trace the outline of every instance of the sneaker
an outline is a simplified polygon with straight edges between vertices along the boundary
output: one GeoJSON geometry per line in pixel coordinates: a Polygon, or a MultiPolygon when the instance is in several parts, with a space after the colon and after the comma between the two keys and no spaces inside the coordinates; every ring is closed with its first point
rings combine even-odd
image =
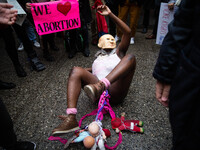
{"type": "Polygon", "coordinates": [[[116,43],[117,42],[121,40],[120,37],[119,38],[116,34],[115,39],[116,43]]]}
{"type": "Polygon", "coordinates": [[[34,70],[38,71],[38,72],[43,70],[46,69],[45,65],[40,62],[40,60],[36,57],[30,60],[31,66],[34,70]]]}
{"type": "Polygon", "coordinates": [[[75,131],[79,129],[80,129],[78,125],[78,123],[76,119],[76,115],[70,114],[66,116],[58,116],[64,121],[59,125],[52,131],[52,135],[55,136],[63,135],[64,134],[75,131]]]}
{"type": "Polygon", "coordinates": [[[131,43],[133,46],[134,42],[134,37],[131,37],[130,41],[130,45],[131,43]]]}
{"type": "Polygon", "coordinates": [[[40,43],[36,41],[35,41],[33,45],[38,48],[40,48],[40,43]]]}
{"type": "Polygon", "coordinates": [[[97,84],[92,84],[84,86],[84,90],[87,95],[91,100],[96,101],[104,91],[105,89],[105,84],[104,83],[100,81],[101,82],[95,83],[97,84]]]}
{"type": "Polygon", "coordinates": [[[24,141],[18,141],[15,146],[15,150],[35,150],[36,148],[36,144],[34,142],[24,141]]]}
{"type": "Polygon", "coordinates": [[[20,51],[24,50],[23,42],[22,44],[21,42],[18,48],[18,51],[20,51]]]}

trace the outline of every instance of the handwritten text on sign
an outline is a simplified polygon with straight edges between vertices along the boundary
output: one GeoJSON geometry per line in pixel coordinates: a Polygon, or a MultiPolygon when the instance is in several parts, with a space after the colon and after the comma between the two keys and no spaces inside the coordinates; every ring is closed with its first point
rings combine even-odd
{"type": "Polygon", "coordinates": [[[168,31],[168,24],[173,20],[175,11],[177,10],[177,8],[176,6],[173,10],[169,10],[168,7],[168,3],[161,3],[160,11],[159,15],[159,19],[157,33],[156,40],[156,44],[162,45],[163,40],[166,35],[168,31]]]}
{"type": "Polygon", "coordinates": [[[48,34],[61,31],[68,30],[76,28],[80,28],[81,26],[79,11],[79,5],[77,0],[69,0],[71,1],[65,0],[61,0],[63,1],[46,2],[42,3],[32,3],[31,6],[32,15],[33,17],[37,33],[40,35],[48,34]]]}

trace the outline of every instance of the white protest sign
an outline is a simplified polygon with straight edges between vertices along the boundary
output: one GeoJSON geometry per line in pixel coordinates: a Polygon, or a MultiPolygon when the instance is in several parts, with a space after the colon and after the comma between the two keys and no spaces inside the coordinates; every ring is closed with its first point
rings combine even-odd
{"type": "Polygon", "coordinates": [[[25,19],[27,15],[26,13],[19,4],[16,0],[7,0],[8,3],[14,6],[13,7],[12,9],[14,9],[18,10],[18,13],[16,23],[17,24],[21,26],[25,19]]]}
{"type": "Polygon", "coordinates": [[[157,29],[156,44],[162,45],[163,40],[168,31],[168,24],[174,19],[174,15],[175,11],[179,8],[177,7],[176,6],[173,10],[169,10],[168,7],[168,3],[161,3],[160,11],[159,16],[158,28],[157,29]]]}

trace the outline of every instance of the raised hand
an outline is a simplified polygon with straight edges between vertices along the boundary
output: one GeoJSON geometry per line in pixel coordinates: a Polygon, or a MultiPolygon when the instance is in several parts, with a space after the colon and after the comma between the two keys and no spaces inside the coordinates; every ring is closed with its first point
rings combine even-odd
{"type": "Polygon", "coordinates": [[[105,5],[101,5],[97,7],[97,12],[102,15],[106,16],[110,14],[111,12],[109,8],[105,5]]]}

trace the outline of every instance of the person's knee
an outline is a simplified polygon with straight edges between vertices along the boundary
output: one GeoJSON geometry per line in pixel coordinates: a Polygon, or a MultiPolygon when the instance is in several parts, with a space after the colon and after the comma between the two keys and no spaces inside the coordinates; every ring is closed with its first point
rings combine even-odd
{"type": "Polygon", "coordinates": [[[132,54],[127,54],[126,57],[128,63],[131,63],[132,68],[135,69],[136,65],[136,59],[134,55],[132,54]]]}
{"type": "Polygon", "coordinates": [[[69,77],[80,75],[81,73],[82,68],[80,67],[73,67],[70,72],[69,77]]]}

